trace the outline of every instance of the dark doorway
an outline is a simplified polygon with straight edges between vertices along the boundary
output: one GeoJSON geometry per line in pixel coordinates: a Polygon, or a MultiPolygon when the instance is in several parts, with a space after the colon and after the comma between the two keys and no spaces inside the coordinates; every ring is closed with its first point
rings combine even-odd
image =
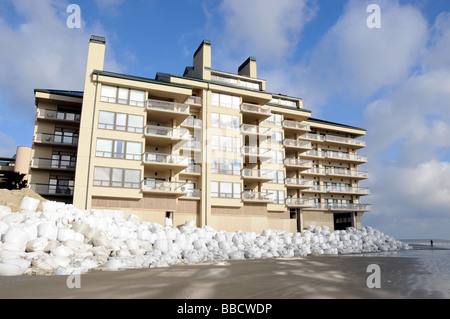
{"type": "Polygon", "coordinates": [[[301,208],[291,208],[290,211],[290,219],[296,219],[297,231],[297,232],[301,232],[301,222],[300,218],[301,214],[301,208]]]}
{"type": "Polygon", "coordinates": [[[346,230],[347,227],[353,227],[353,213],[334,213],[334,217],[333,215],[334,221],[334,230],[346,230]]]}

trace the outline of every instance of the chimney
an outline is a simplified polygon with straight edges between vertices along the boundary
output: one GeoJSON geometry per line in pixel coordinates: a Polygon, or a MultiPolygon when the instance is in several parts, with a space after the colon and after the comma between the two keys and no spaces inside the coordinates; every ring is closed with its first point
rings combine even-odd
{"type": "Polygon", "coordinates": [[[249,57],[238,69],[238,74],[244,76],[250,77],[253,78],[257,78],[257,68],[256,59],[253,57],[249,57]]]}
{"type": "Polygon", "coordinates": [[[193,76],[200,79],[209,80],[211,79],[211,44],[209,40],[203,40],[202,42],[194,54],[194,65],[193,76]]]}

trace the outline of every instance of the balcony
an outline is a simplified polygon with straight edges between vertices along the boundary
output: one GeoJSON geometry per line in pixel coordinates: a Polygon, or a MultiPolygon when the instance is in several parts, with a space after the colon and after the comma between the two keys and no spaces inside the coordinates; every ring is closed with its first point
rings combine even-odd
{"type": "Polygon", "coordinates": [[[287,198],[286,201],[286,205],[290,208],[298,208],[313,207],[314,205],[314,201],[313,199],[299,198],[287,198]]]}
{"type": "Polygon", "coordinates": [[[327,167],[326,170],[326,174],[331,176],[350,177],[354,178],[355,179],[365,179],[369,178],[369,176],[368,172],[364,171],[359,171],[342,168],[327,167]]]}
{"type": "Polygon", "coordinates": [[[370,189],[368,188],[353,187],[343,186],[326,186],[326,189],[328,193],[348,194],[357,195],[369,195],[370,193],[370,189]]]}
{"type": "Polygon", "coordinates": [[[285,132],[286,134],[293,133],[300,133],[309,132],[310,130],[310,125],[295,121],[288,120],[284,120],[282,124],[285,132]]]}
{"type": "Polygon", "coordinates": [[[191,152],[189,151],[197,152],[201,152],[202,150],[202,142],[200,141],[191,140],[181,146],[181,148],[183,151],[184,152],[191,152]]]}
{"type": "Polygon", "coordinates": [[[271,108],[268,106],[264,106],[253,104],[246,103],[242,103],[240,108],[243,115],[244,121],[256,121],[254,120],[262,121],[268,118],[272,115],[271,112],[271,108]]]}
{"type": "Polygon", "coordinates": [[[327,187],[322,185],[313,185],[312,187],[308,189],[304,189],[303,192],[316,193],[327,193],[327,187]]]}
{"type": "Polygon", "coordinates": [[[190,116],[184,120],[181,124],[182,127],[185,127],[197,129],[201,129],[202,127],[202,121],[201,119],[197,119],[191,116],[190,116]]]}
{"type": "Polygon", "coordinates": [[[201,174],[201,166],[199,165],[189,165],[188,167],[183,170],[179,173],[180,175],[193,176],[200,176],[201,174]]]}
{"type": "Polygon", "coordinates": [[[255,163],[258,161],[256,160],[264,161],[269,160],[272,156],[271,152],[269,149],[252,146],[243,146],[242,148],[242,152],[245,157],[245,160],[249,162],[250,163],[255,163]]]}
{"type": "Polygon", "coordinates": [[[288,169],[296,169],[301,170],[308,169],[312,168],[312,161],[308,160],[299,159],[293,158],[285,158],[284,160],[284,164],[287,170],[288,169]]]}
{"type": "Polygon", "coordinates": [[[33,158],[31,164],[31,168],[36,169],[47,169],[56,170],[71,171],[75,171],[76,166],[76,162],[75,159],[65,160],[48,159],[38,158],[33,158]]]}
{"type": "Polygon", "coordinates": [[[165,101],[157,100],[153,100],[151,99],[147,101],[146,106],[148,117],[149,118],[163,122],[167,122],[175,120],[177,126],[179,125],[190,116],[190,106],[185,104],[165,101]]]}
{"type": "Polygon", "coordinates": [[[199,200],[201,199],[201,189],[188,189],[187,192],[188,193],[180,198],[186,199],[199,200]]]}
{"type": "Polygon", "coordinates": [[[75,135],[66,135],[54,134],[40,133],[36,133],[35,137],[34,138],[34,143],[39,143],[43,144],[56,145],[62,146],[77,147],[78,143],[78,135],[74,136],[75,135]]]}
{"type": "Polygon", "coordinates": [[[202,98],[197,96],[190,96],[185,103],[191,106],[191,108],[198,108],[202,107],[202,98]]]}
{"type": "Polygon", "coordinates": [[[319,151],[312,149],[305,152],[300,155],[302,158],[313,159],[323,159],[324,157],[324,152],[319,151]]]}
{"type": "Polygon", "coordinates": [[[325,158],[334,159],[345,161],[353,163],[366,163],[367,161],[367,157],[362,155],[352,154],[342,152],[332,151],[328,151],[324,152],[321,152],[325,154],[325,158]]]}
{"type": "Polygon", "coordinates": [[[306,189],[310,188],[314,186],[312,181],[305,180],[300,178],[287,178],[286,177],[285,182],[286,187],[293,188],[306,189]]]}
{"type": "Polygon", "coordinates": [[[161,146],[168,146],[172,144],[177,144],[181,142],[187,142],[189,139],[189,130],[182,128],[174,128],[161,126],[147,125],[145,128],[145,135],[148,140],[148,145],[161,146]]]}
{"type": "Polygon", "coordinates": [[[366,145],[365,141],[352,138],[343,137],[330,135],[325,135],[324,140],[326,142],[327,142],[344,146],[350,146],[354,148],[362,148],[366,146],[366,145]]]}
{"type": "Polygon", "coordinates": [[[371,205],[369,204],[361,204],[347,203],[343,204],[337,203],[326,203],[328,204],[323,204],[324,206],[327,210],[338,211],[370,211],[371,209],[371,205]]]}
{"type": "Polygon", "coordinates": [[[311,141],[318,142],[324,141],[325,140],[325,136],[324,135],[320,135],[315,133],[306,133],[306,134],[299,136],[299,139],[311,141]]]}
{"type": "Polygon", "coordinates": [[[72,197],[74,188],[73,186],[69,186],[44,184],[32,184],[31,183],[30,188],[38,194],[44,196],[51,196],[68,197],[72,197]]]}
{"type": "Polygon", "coordinates": [[[144,179],[143,183],[143,187],[142,191],[146,193],[156,194],[161,195],[174,195],[180,197],[188,194],[186,187],[186,183],[182,182],[163,181],[159,180],[148,179],[144,179]]]}
{"type": "Polygon", "coordinates": [[[249,191],[246,191],[242,192],[242,199],[244,202],[259,203],[273,203],[273,201],[270,197],[271,194],[266,192],[257,192],[249,191]]]}
{"type": "Polygon", "coordinates": [[[303,175],[326,175],[326,170],[325,168],[321,168],[313,167],[315,168],[311,168],[300,173],[303,175]]]}
{"type": "Polygon", "coordinates": [[[144,163],[145,167],[152,168],[156,170],[172,170],[177,173],[185,169],[189,166],[189,158],[185,156],[173,155],[169,154],[153,153],[144,153],[144,163]]]}
{"type": "Polygon", "coordinates": [[[41,119],[54,121],[70,123],[79,123],[81,118],[81,114],[64,112],[53,110],[39,109],[37,115],[38,118],[41,119]]]}
{"type": "Polygon", "coordinates": [[[266,137],[271,136],[272,132],[273,131],[269,128],[262,127],[255,125],[246,124],[242,124],[241,127],[241,133],[247,135],[251,135],[262,136],[266,137]]]}
{"type": "Polygon", "coordinates": [[[273,175],[275,171],[271,170],[247,169],[248,168],[242,169],[241,174],[241,175],[246,182],[266,182],[270,181],[275,178],[274,177],[273,175]]]}
{"type": "Polygon", "coordinates": [[[309,142],[302,141],[298,140],[290,139],[285,139],[283,142],[283,144],[286,150],[304,151],[311,150],[312,146],[313,145],[309,142]]]}

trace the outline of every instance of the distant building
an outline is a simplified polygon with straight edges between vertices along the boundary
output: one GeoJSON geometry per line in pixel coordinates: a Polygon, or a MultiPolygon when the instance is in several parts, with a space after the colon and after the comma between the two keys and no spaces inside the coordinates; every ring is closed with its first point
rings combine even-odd
{"type": "Polygon", "coordinates": [[[183,76],[160,73],[153,79],[104,71],[105,41],[103,37],[91,36],[83,92],[42,89],[35,89],[37,111],[29,177],[31,187],[42,196],[71,203],[82,209],[119,209],[137,214],[143,219],[164,224],[168,218],[176,226],[193,219],[198,227],[208,225],[216,229],[258,231],[269,228],[296,231],[311,225],[325,225],[333,229],[361,226],[361,217],[371,208],[361,200],[370,191],[359,186],[360,180],[368,178],[368,173],[359,169],[359,165],[366,163],[368,158],[358,153],[366,143],[357,138],[366,135],[364,129],[312,118],[311,111],[304,109],[302,98],[266,92],[266,81],[258,78],[256,59],[250,56],[234,74],[211,69],[211,43],[205,39],[194,53],[193,66],[186,67],[183,76]]]}
{"type": "Polygon", "coordinates": [[[31,148],[27,147],[19,146],[17,149],[16,153],[13,157],[9,158],[5,157],[0,157],[0,187],[7,180],[9,175],[13,173],[25,174],[23,180],[28,180],[28,174],[30,167],[30,160],[31,148]]]}

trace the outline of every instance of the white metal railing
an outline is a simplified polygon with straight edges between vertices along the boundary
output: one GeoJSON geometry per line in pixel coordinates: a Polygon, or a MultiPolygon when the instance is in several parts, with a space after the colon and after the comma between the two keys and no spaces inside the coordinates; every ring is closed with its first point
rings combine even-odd
{"type": "Polygon", "coordinates": [[[245,202],[245,200],[250,201],[274,201],[270,198],[271,194],[272,193],[264,192],[257,192],[249,191],[245,191],[243,192],[242,193],[242,198],[245,202]]]}
{"type": "Polygon", "coordinates": [[[202,120],[200,119],[195,118],[191,116],[190,116],[184,120],[181,124],[181,126],[191,127],[198,128],[202,128],[202,120]]]}
{"type": "Polygon", "coordinates": [[[190,110],[190,109],[189,105],[184,104],[180,103],[165,101],[149,99],[146,104],[147,105],[147,109],[156,109],[161,110],[186,114],[189,114],[190,110]]]}
{"type": "Polygon", "coordinates": [[[329,168],[327,166],[326,170],[326,174],[329,175],[347,176],[354,177],[368,178],[369,176],[368,172],[364,171],[360,171],[352,170],[344,168],[333,168],[335,167],[329,168]]]}
{"type": "Polygon", "coordinates": [[[274,170],[268,170],[250,169],[245,168],[243,169],[242,170],[242,175],[243,177],[258,178],[272,179],[273,177],[274,170]]]}
{"type": "Polygon", "coordinates": [[[202,149],[202,142],[198,141],[194,141],[190,140],[189,141],[181,146],[181,150],[182,149],[186,151],[201,151],[202,149]]]}
{"type": "Polygon", "coordinates": [[[242,147],[242,151],[245,155],[256,156],[263,156],[270,157],[271,155],[271,153],[269,149],[257,147],[255,146],[244,146],[242,147]]]}
{"type": "Polygon", "coordinates": [[[307,149],[313,148],[311,142],[307,142],[298,140],[290,139],[284,139],[283,144],[286,147],[290,147],[307,149]]]}
{"type": "Polygon", "coordinates": [[[345,186],[326,186],[326,188],[327,192],[334,193],[342,193],[361,194],[370,194],[370,189],[368,188],[353,187],[345,186]]]}
{"type": "Polygon", "coordinates": [[[201,196],[201,189],[188,189],[187,192],[187,194],[182,197],[186,198],[200,198],[201,196]]]}
{"type": "Polygon", "coordinates": [[[293,158],[285,158],[284,160],[284,164],[287,165],[292,166],[307,167],[311,167],[312,165],[312,161],[310,160],[299,159],[293,158]]]}
{"type": "Polygon", "coordinates": [[[310,125],[295,121],[289,120],[284,120],[283,122],[283,126],[284,128],[288,128],[302,130],[309,131],[310,129],[310,125]]]}
{"type": "Polygon", "coordinates": [[[148,135],[165,137],[169,137],[173,139],[188,139],[189,137],[189,132],[187,129],[181,128],[176,128],[160,126],[152,125],[147,125],[145,128],[145,134],[148,135]]]}
{"type": "Polygon", "coordinates": [[[271,115],[271,110],[270,106],[264,106],[253,104],[246,103],[242,103],[241,106],[241,111],[251,112],[264,114],[271,115]]]}
{"type": "Polygon", "coordinates": [[[47,119],[60,120],[72,121],[79,122],[81,118],[81,114],[75,113],[63,112],[54,110],[40,109],[39,109],[38,113],[38,117],[47,119]]]}
{"type": "Polygon", "coordinates": [[[340,159],[347,160],[351,160],[367,162],[367,156],[362,155],[352,154],[342,152],[332,151],[325,151],[327,152],[322,152],[326,158],[340,159]]]}
{"type": "Polygon", "coordinates": [[[313,199],[297,198],[287,198],[286,200],[286,204],[289,206],[314,206],[314,201],[313,199]]]}
{"type": "Polygon", "coordinates": [[[345,203],[325,203],[324,205],[323,203],[325,209],[332,210],[360,210],[367,211],[371,209],[371,205],[369,204],[365,204],[345,203]]]}
{"type": "Polygon", "coordinates": [[[297,186],[306,187],[310,187],[314,186],[313,183],[313,181],[306,180],[299,178],[286,178],[285,180],[285,184],[288,186],[297,186]]]}
{"type": "Polygon", "coordinates": [[[272,132],[270,128],[267,128],[255,125],[246,124],[242,124],[241,127],[241,131],[242,133],[251,134],[256,134],[269,136],[271,133],[272,132]]]}
{"type": "Polygon", "coordinates": [[[191,173],[192,174],[201,174],[201,166],[199,165],[190,165],[182,171],[181,170],[180,174],[184,173],[187,174],[191,173]]]}
{"type": "Polygon", "coordinates": [[[67,196],[73,196],[74,186],[65,185],[65,186],[61,185],[45,184],[30,184],[30,188],[38,194],[43,195],[67,196]]]}
{"type": "Polygon", "coordinates": [[[324,157],[324,152],[319,151],[315,150],[309,150],[301,154],[303,156],[320,157],[324,157]]]}
{"type": "Polygon", "coordinates": [[[315,192],[327,192],[327,190],[326,186],[320,185],[313,185],[312,187],[304,191],[315,192]]]}
{"type": "Polygon", "coordinates": [[[202,105],[202,98],[197,96],[191,96],[187,99],[186,104],[187,104],[202,105]]]}
{"type": "Polygon", "coordinates": [[[348,144],[361,146],[365,146],[366,145],[365,141],[352,138],[343,137],[330,135],[325,135],[325,141],[343,143],[348,144]]]}
{"type": "Polygon", "coordinates": [[[324,141],[325,138],[324,135],[322,135],[314,133],[307,133],[303,135],[302,134],[302,139],[303,138],[315,141],[324,141]]]}
{"type": "Polygon", "coordinates": [[[143,184],[143,190],[165,191],[168,192],[186,192],[186,183],[182,182],[164,181],[149,179],[144,179],[143,184]]]}
{"type": "Polygon", "coordinates": [[[316,174],[321,175],[326,174],[326,170],[325,168],[321,168],[313,167],[313,168],[303,171],[302,174],[316,174]]]}
{"type": "Polygon", "coordinates": [[[188,165],[189,163],[189,158],[186,156],[174,155],[170,154],[154,153],[144,153],[144,162],[151,163],[171,164],[182,165],[188,165]]]}

